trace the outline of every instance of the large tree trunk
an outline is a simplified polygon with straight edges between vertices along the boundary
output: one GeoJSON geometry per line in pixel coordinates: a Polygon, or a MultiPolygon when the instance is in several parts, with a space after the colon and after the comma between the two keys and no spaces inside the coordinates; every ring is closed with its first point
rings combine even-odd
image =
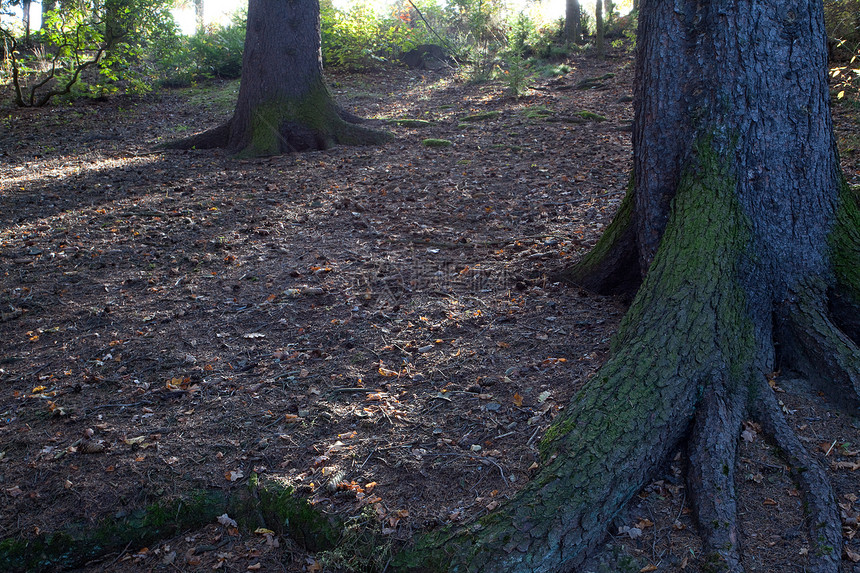
{"type": "Polygon", "coordinates": [[[44,30],[46,26],[46,22],[51,11],[55,10],[56,6],[56,0],[42,0],[41,5],[41,15],[42,13],[40,29],[44,30]]]}
{"type": "Polygon", "coordinates": [[[578,0],[566,0],[566,6],[564,32],[565,41],[570,44],[576,44],[580,42],[581,38],[581,8],[578,0]]]}
{"type": "Polygon", "coordinates": [[[688,486],[704,539],[708,570],[742,571],[734,496],[734,462],[741,423],[746,416],[755,416],[776,441],[804,491],[810,548],[806,571],[838,572],[842,541],[838,512],[824,471],[789,428],[765,376],[783,364],[800,368],[852,403],[860,391],[860,352],[857,347],[860,300],[860,208],[841,178],[830,115],[822,5],[819,0],[763,0],[759,2],[643,0],[639,19],[634,140],[634,183],[605,237],[569,276],[603,292],[628,291],[641,273],[645,278],[616,336],[611,357],[541,440],[542,469],[513,500],[489,516],[462,529],[429,535],[396,562],[404,570],[534,572],[574,570],[601,540],[614,516],[647,482],[672,451],[686,440],[689,456],[688,486]],[[841,315],[834,323],[828,309],[837,306],[841,315]]]}
{"type": "Polygon", "coordinates": [[[341,111],[335,104],[323,80],[318,0],[249,0],[241,84],[236,108],[232,118],[227,124],[171,145],[176,148],[199,148],[226,147],[230,152],[242,157],[273,155],[286,152],[327,149],[336,144],[376,144],[390,139],[388,134],[355,125],[358,119],[341,111]]]}

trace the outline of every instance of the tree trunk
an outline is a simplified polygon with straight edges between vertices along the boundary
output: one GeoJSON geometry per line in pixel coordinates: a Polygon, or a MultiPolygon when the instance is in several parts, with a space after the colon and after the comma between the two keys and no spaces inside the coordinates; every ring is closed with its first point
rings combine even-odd
{"type": "Polygon", "coordinates": [[[193,3],[195,12],[196,22],[196,30],[199,34],[205,30],[204,5],[204,0],[194,0],[193,3]]]}
{"type": "Polygon", "coordinates": [[[286,152],[327,149],[336,144],[379,144],[391,138],[388,134],[353,125],[359,119],[338,109],[323,81],[318,0],[295,0],[285,3],[280,0],[250,0],[249,5],[241,84],[236,108],[232,118],[227,124],[188,139],[168,145],[174,148],[201,148],[226,147],[230,152],[242,157],[274,155],[286,152]]]}
{"type": "Polygon", "coordinates": [[[809,554],[802,566],[813,572],[838,572],[842,541],[839,516],[827,478],[818,460],[807,452],[784,419],[765,375],[784,365],[799,368],[853,406],[860,391],[860,352],[857,345],[860,302],[860,207],[841,177],[830,115],[822,3],[815,1],[708,2],[645,0],[640,9],[635,97],[634,181],[614,221],[594,251],[567,275],[601,291],[628,290],[638,274],[645,278],[614,340],[611,357],[549,429],[540,444],[542,469],[513,500],[492,514],[461,529],[430,534],[395,562],[401,570],[545,572],[574,570],[601,540],[615,514],[644,486],[673,450],[686,440],[689,456],[688,488],[706,545],[702,570],[742,572],[734,496],[734,467],[741,422],[751,415],[772,435],[804,492],[809,554]]]}
{"type": "Polygon", "coordinates": [[[566,0],[566,6],[564,32],[565,41],[569,44],[576,44],[580,42],[581,38],[581,10],[579,0],[566,0]]]}
{"type": "Polygon", "coordinates": [[[40,29],[45,30],[46,22],[51,11],[56,10],[56,0],[42,0],[41,5],[41,15],[42,13],[40,29]]]}
{"type": "Polygon", "coordinates": [[[24,44],[28,47],[30,43],[31,25],[30,16],[31,0],[21,0],[22,16],[22,22],[24,29],[24,44]]]}
{"type": "Polygon", "coordinates": [[[603,17],[603,0],[596,0],[595,5],[595,40],[596,54],[599,59],[603,59],[605,55],[604,37],[605,33],[605,29],[603,17]]]}

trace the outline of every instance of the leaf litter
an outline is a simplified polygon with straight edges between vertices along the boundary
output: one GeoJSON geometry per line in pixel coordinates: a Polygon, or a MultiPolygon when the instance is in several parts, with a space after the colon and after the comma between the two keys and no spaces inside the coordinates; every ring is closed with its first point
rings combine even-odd
{"type": "MultiPolygon", "coordinates": [[[[405,541],[421,528],[473,519],[499,506],[538,470],[536,444],[552,420],[603,360],[624,307],[620,301],[557,284],[551,277],[594,245],[623,196],[630,166],[630,57],[617,54],[603,63],[576,56],[567,75],[515,101],[497,84],[466,85],[443,73],[387,70],[375,76],[333,76],[335,95],[357,114],[382,120],[407,117],[421,120],[387,123],[398,138],[383,148],[337,148],[324,152],[240,161],[212,151],[152,152],[154,144],[177,137],[176,125],[217,126],[227,115],[189,106],[182,91],[8,114],[0,140],[0,325],[5,344],[0,355],[0,492],[0,537],[27,537],[171,498],[193,487],[241,488],[253,472],[277,476],[295,487],[319,509],[347,517],[371,514],[386,536],[405,541]],[[553,89],[600,77],[610,89],[600,91],[553,89]],[[451,147],[424,147],[427,138],[452,141],[451,147]],[[583,109],[607,120],[584,121],[583,109]],[[461,124],[465,117],[480,115],[484,121],[461,124]]],[[[247,534],[226,514],[217,522],[146,548],[134,548],[84,570],[142,571],[157,567],[323,571],[323,562],[266,528],[247,534]]],[[[620,514],[601,560],[633,559],[641,571],[696,570],[700,548],[681,480],[682,454],[620,514]]],[[[740,483],[742,523],[751,561],[766,570],[797,571],[804,528],[790,515],[802,503],[772,447],[750,423],[744,427],[740,474],[759,477],[740,483]]],[[[849,562],[859,554],[856,499],[857,429],[850,421],[827,417],[823,397],[793,397],[794,383],[778,379],[787,413],[813,450],[823,441],[839,442],[827,456],[842,508],[849,562]]],[[[845,160],[848,177],[860,172],[851,155],[845,160]]]]}

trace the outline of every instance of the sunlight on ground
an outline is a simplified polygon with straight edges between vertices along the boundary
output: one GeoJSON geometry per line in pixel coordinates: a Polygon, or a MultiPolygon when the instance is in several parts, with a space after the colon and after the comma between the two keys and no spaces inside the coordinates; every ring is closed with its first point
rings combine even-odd
{"type": "Polygon", "coordinates": [[[72,157],[66,157],[59,161],[37,164],[41,166],[34,169],[22,166],[14,169],[16,176],[4,178],[0,187],[0,194],[5,194],[16,187],[21,190],[38,185],[43,185],[49,182],[54,183],[69,178],[79,176],[85,173],[107,172],[122,167],[142,167],[155,161],[152,157],[144,157],[130,158],[126,157],[85,163],[81,162],[74,165],[69,164],[78,162],[72,157]],[[54,164],[53,168],[49,167],[52,163],[54,164]]]}

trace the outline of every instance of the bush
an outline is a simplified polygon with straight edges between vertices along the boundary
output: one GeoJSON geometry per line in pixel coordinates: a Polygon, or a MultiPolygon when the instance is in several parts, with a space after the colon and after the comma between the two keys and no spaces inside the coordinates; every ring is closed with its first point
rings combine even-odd
{"type": "Polygon", "coordinates": [[[321,30],[323,61],[326,66],[355,70],[372,68],[381,62],[398,58],[400,54],[416,46],[416,39],[408,12],[395,8],[391,15],[383,17],[366,4],[356,3],[346,10],[341,10],[334,7],[330,0],[324,0],[321,4],[321,30]]]}
{"type": "Polygon", "coordinates": [[[31,37],[31,45],[21,46],[10,29],[0,27],[0,32],[8,49],[8,66],[12,80],[15,102],[22,107],[43,106],[56,96],[80,95],[101,96],[121,90],[134,93],[149,90],[144,62],[146,48],[158,35],[175,33],[175,27],[166,0],[113,0],[109,2],[87,1],[82,0],[47,14],[41,31],[31,37]]]}

